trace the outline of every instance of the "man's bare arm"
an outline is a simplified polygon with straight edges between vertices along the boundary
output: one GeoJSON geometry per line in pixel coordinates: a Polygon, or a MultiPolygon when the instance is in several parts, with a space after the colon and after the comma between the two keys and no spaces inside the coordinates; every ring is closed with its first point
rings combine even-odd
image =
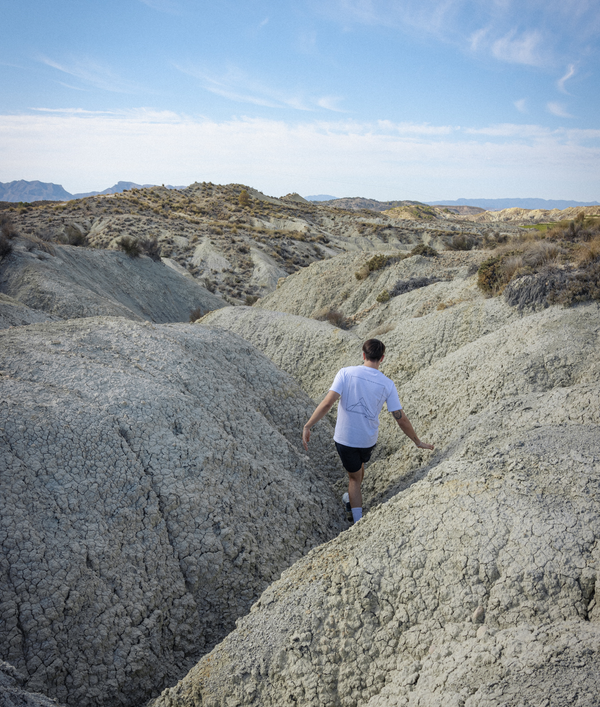
{"type": "Polygon", "coordinates": [[[393,417],[395,418],[400,428],[404,433],[408,437],[413,441],[418,448],[432,450],[433,450],[435,446],[421,441],[416,434],[413,427],[405,413],[401,410],[397,410],[392,412],[393,417]]]}
{"type": "Polygon", "coordinates": [[[309,420],[304,427],[302,436],[304,449],[308,451],[308,445],[310,438],[310,431],[313,426],[328,413],[332,406],[340,397],[340,395],[334,391],[330,390],[327,394],[324,399],[317,407],[309,420]]]}

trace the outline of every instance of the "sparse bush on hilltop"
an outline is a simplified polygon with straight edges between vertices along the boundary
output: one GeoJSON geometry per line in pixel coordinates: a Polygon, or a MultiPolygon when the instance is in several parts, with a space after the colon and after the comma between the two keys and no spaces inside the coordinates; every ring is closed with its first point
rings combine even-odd
{"type": "Polygon", "coordinates": [[[250,197],[247,190],[246,189],[242,189],[239,195],[238,199],[240,206],[247,208],[251,205],[250,197]]]}
{"type": "Polygon", "coordinates": [[[126,253],[129,257],[134,258],[139,256],[141,252],[139,241],[137,239],[130,236],[122,236],[117,244],[118,248],[126,253]]]}

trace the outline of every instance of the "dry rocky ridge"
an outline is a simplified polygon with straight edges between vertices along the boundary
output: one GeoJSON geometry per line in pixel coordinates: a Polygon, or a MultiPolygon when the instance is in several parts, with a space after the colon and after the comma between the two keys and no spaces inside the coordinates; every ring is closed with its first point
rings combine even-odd
{"type": "Polygon", "coordinates": [[[118,194],[102,195],[65,202],[9,205],[1,212],[12,217],[15,228],[28,237],[83,244],[96,248],[117,248],[123,238],[156,239],[161,256],[180,266],[201,284],[234,304],[246,303],[246,299],[261,297],[275,289],[277,280],[313,263],[345,252],[398,250],[423,242],[442,248],[454,236],[462,233],[480,238],[495,233],[518,234],[519,224],[478,224],[464,220],[448,210],[410,203],[398,212],[384,213],[367,209],[355,210],[310,203],[293,193],[276,199],[243,185],[215,185],[211,183],[196,183],[179,191],[158,187],[134,189],[118,194]],[[248,201],[240,204],[240,193],[248,193],[248,201]]]}
{"type": "Polygon", "coordinates": [[[1,331],[0,486],[0,635],[1,657],[26,677],[26,690],[48,695],[70,705],[138,705],[183,674],[207,650],[226,635],[265,588],[292,562],[347,527],[332,487],[340,472],[324,426],[309,457],[302,450],[297,431],[313,404],[293,380],[235,334],[182,324],[158,325],[119,318],[83,318],[17,327],[1,331]]]}
{"type": "Polygon", "coordinates": [[[251,308],[226,308],[205,316],[200,325],[237,331],[295,376],[317,401],[324,395],[338,367],[359,362],[360,343],[369,327],[383,321],[394,327],[380,336],[390,348],[382,369],[397,382],[401,400],[421,437],[437,444],[433,455],[414,449],[384,415],[378,452],[365,478],[365,519],[295,564],[270,586],[237,628],[180,682],[152,703],[154,707],[241,705],[455,706],[596,705],[600,643],[600,613],[596,599],[600,569],[600,312],[597,303],[519,313],[499,298],[485,300],[469,273],[468,252],[462,265],[410,257],[357,283],[348,276],[361,260],[350,255],[314,265],[286,280],[277,291],[251,308]],[[374,306],[351,332],[309,318],[328,294],[339,291],[336,276],[351,290],[340,304],[348,317],[370,307],[385,279],[427,274],[436,266],[442,280],[374,306]]]}

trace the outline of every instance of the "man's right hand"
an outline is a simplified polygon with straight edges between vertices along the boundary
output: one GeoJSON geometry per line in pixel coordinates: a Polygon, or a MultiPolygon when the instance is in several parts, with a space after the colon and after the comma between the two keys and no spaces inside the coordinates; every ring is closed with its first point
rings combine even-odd
{"type": "Polygon", "coordinates": [[[432,450],[434,449],[434,445],[419,441],[416,445],[418,448],[423,449],[432,450]]]}

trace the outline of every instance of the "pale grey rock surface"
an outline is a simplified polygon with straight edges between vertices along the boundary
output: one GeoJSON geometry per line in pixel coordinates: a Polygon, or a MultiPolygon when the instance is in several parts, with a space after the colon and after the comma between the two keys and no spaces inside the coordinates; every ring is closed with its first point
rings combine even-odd
{"type": "Polygon", "coordinates": [[[25,241],[17,240],[12,254],[0,262],[0,291],[33,309],[40,310],[59,318],[66,319],[96,316],[119,316],[134,320],[155,322],[188,321],[191,311],[199,307],[206,311],[225,306],[225,302],[189,278],[183,277],[171,269],[144,256],[132,259],[123,252],[53,245],[50,253],[34,249],[30,251],[25,241]]]}
{"type": "Polygon", "coordinates": [[[219,641],[281,571],[314,547],[334,537],[347,526],[332,487],[340,477],[340,466],[330,445],[331,429],[325,424],[316,432],[309,456],[301,448],[300,429],[313,404],[294,381],[233,332],[183,324],[157,325],[114,318],[91,318],[10,328],[0,334],[0,655],[26,677],[25,689],[54,697],[70,705],[138,705],[183,674],[201,655],[219,641]]]}
{"type": "MultiPolygon", "coordinates": [[[[462,293],[463,301],[420,313],[442,282],[398,297],[379,323],[396,326],[381,337],[389,347],[382,370],[396,381],[400,397],[421,439],[436,443],[434,453],[418,451],[398,430],[390,415],[383,414],[375,460],[367,467],[363,488],[367,513],[361,522],[298,562],[265,591],[248,616],[180,682],[152,703],[156,707],[247,705],[283,705],[364,707],[494,707],[534,705],[591,707],[597,704],[600,657],[600,612],[596,598],[600,589],[600,310],[596,303],[518,315],[500,299],[486,300],[473,287],[467,272],[457,272],[447,284],[462,293]]],[[[292,286],[298,274],[291,277],[257,309],[226,309],[208,315],[202,322],[239,332],[297,378],[312,395],[325,380],[328,386],[340,365],[359,362],[362,322],[350,332],[291,313],[264,310],[287,300],[289,310],[312,312],[326,301],[320,289],[336,290],[322,270],[299,294],[292,286]]],[[[357,306],[370,307],[368,292],[357,306]]]]}

